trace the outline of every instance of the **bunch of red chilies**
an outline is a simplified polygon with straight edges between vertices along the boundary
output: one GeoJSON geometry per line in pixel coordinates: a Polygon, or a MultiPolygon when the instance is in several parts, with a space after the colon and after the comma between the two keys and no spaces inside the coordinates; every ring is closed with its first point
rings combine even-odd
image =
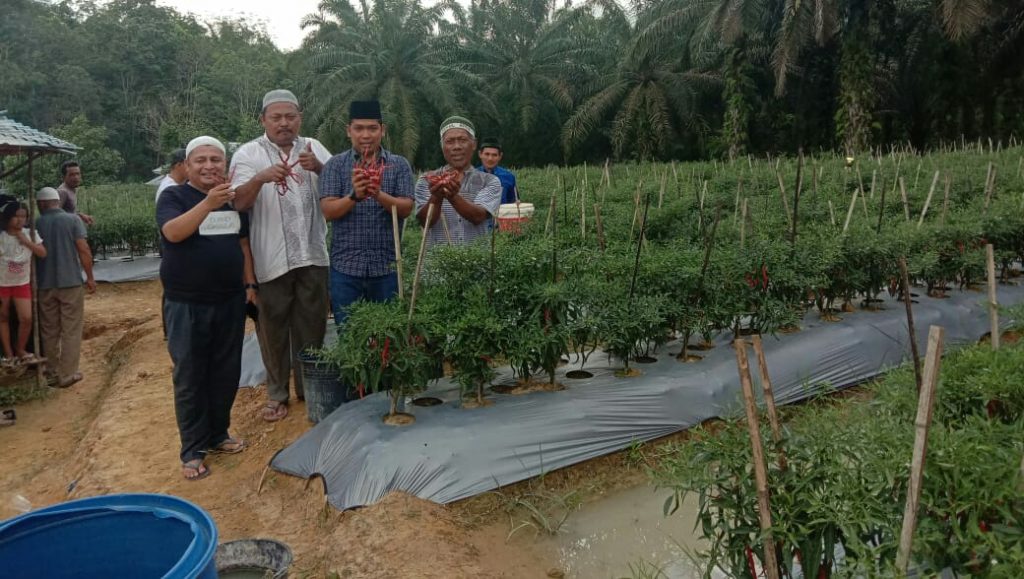
{"type": "Polygon", "coordinates": [[[355,166],[353,172],[358,176],[363,176],[369,179],[374,189],[379,190],[381,183],[383,174],[386,166],[382,159],[376,158],[371,156],[371,148],[364,148],[362,156],[355,166]]]}
{"type": "Polygon", "coordinates": [[[279,196],[284,196],[291,190],[287,180],[292,177],[299,185],[303,184],[304,180],[301,174],[297,173],[292,169],[300,162],[297,158],[295,162],[288,164],[288,155],[287,155],[280,151],[278,153],[281,162],[286,166],[288,173],[283,180],[276,182],[276,190],[279,196]]]}
{"type": "Polygon", "coordinates": [[[461,180],[462,176],[460,172],[452,169],[447,169],[447,170],[424,174],[424,177],[431,187],[440,184],[446,185],[461,184],[461,180]]]}
{"type": "Polygon", "coordinates": [[[762,265],[759,274],[757,271],[745,274],[745,280],[748,286],[753,289],[762,289],[767,290],[769,283],[769,278],[766,265],[762,265]]]}

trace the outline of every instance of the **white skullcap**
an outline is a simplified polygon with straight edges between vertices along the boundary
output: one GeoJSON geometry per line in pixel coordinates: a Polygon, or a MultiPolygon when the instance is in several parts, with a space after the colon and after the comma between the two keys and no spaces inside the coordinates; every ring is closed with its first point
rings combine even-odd
{"type": "Polygon", "coordinates": [[[57,190],[51,187],[43,187],[37,192],[36,199],[38,201],[59,201],[60,198],[57,190]]]}
{"type": "Polygon", "coordinates": [[[223,144],[218,140],[209,136],[201,136],[193,139],[186,145],[186,158],[190,157],[193,151],[200,146],[212,146],[220,150],[222,154],[226,154],[226,150],[223,144]]]}
{"type": "Polygon", "coordinates": [[[268,106],[275,103],[283,102],[293,104],[298,108],[299,104],[296,96],[291,91],[284,89],[275,89],[266,93],[263,98],[263,110],[265,111],[268,106]]]}

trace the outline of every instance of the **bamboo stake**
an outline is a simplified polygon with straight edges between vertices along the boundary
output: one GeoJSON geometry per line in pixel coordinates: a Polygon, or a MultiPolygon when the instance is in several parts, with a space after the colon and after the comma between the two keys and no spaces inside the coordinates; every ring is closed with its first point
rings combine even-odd
{"type": "Polygon", "coordinates": [[[581,220],[581,238],[584,242],[586,239],[586,187],[581,192],[580,200],[581,220]]]}
{"type": "Polygon", "coordinates": [[[939,171],[936,171],[927,197],[919,219],[918,226],[919,228],[922,225],[926,215],[931,203],[938,180],[939,176],[939,171]]]}
{"type": "Polygon", "coordinates": [[[951,187],[951,176],[947,173],[945,177],[945,186],[943,204],[942,212],[941,216],[940,223],[944,225],[948,214],[949,198],[951,187]]]}
{"type": "Polygon", "coordinates": [[[453,242],[448,224],[445,213],[444,214],[443,209],[440,213],[440,219],[447,243],[449,246],[453,246],[453,242]]]}
{"type": "Polygon", "coordinates": [[[860,195],[862,208],[864,212],[866,218],[868,214],[865,191],[863,180],[859,166],[858,162],[855,167],[857,179],[857,185],[858,191],[860,195]]]}
{"type": "Polygon", "coordinates": [[[833,227],[837,226],[835,212],[833,202],[830,198],[828,202],[829,209],[831,221],[833,227]]]}
{"type": "Polygon", "coordinates": [[[908,198],[903,178],[901,176],[898,180],[906,221],[910,222],[911,218],[910,215],[908,198]]]}
{"type": "Polygon", "coordinates": [[[752,336],[753,347],[757,358],[760,371],[760,377],[767,411],[775,445],[778,456],[778,462],[780,469],[785,470],[787,466],[784,450],[782,446],[782,439],[781,428],[774,395],[772,382],[768,370],[761,335],[757,334],[752,336]]]}
{"type": "Polygon", "coordinates": [[[944,336],[944,329],[939,326],[931,326],[929,333],[927,358],[926,358],[924,390],[920,393],[915,426],[915,436],[908,492],[896,561],[897,571],[904,575],[908,567],[917,518],[927,450],[928,434],[932,419],[935,395],[940,371],[944,336]]]}
{"type": "Polygon", "coordinates": [[[774,542],[771,531],[772,522],[770,508],[767,472],[756,407],[746,349],[747,342],[743,339],[735,339],[734,345],[743,395],[749,435],[752,447],[760,526],[763,535],[764,569],[767,579],[779,579],[779,574],[774,542]]]}
{"type": "Polygon", "coordinates": [[[880,234],[883,222],[886,205],[886,187],[881,187],[879,210],[879,214],[878,221],[876,229],[876,233],[880,234]]]}
{"type": "Polygon", "coordinates": [[[628,303],[632,303],[637,279],[644,236],[646,231],[647,220],[650,203],[650,195],[649,191],[646,197],[640,229],[640,236],[638,240],[635,262],[632,279],[630,287],[628,303]]]}
{"type": "Polygon", "coordinates": [[[997,168],[990,163],[991,168],[992,167],[987,188],[986,198],[984,206],[986,210],[989,206],[992,198],[994,194],[996,177],[997,175],[997,168]]]}
{"type": "Polygon", "coordinates": [[[779,188],[782,199],[784,211],[787,217],[787,225],[791,226],[792,221],[791,218],[789,203],[786,195],[784,182],[780,171],[779,170],[779,161],[776,164],[776,174],[778,181],[779,188]]]}
{"type": "Polygon", "coordinates": [[[872,170],[872,177],[870,189],[870,195],[869,199],[873,201],[875,193],[876,188],[877,174],[877,170],[872,170]]]}
{"type": "Polygon", "coordinates": [[[700,194],[699,205],[701,212],[703,212],[707,190],[708,181],[703,179],[702,189],[700,194]]]}
{"type": "Polygon", "coordinates": [[[851,198],[851,201],[843,228],[843,234],[847,231],[855,209],[859,191],[855,190],[851,198]]]}
{"type": "Polygon", "coordinates": [[[797,168],[797,179],[796,188],[794,192],[793,210],[792,219],[790,220],[791,228],[790,244],[795,247],[797,236],[799,202],[803,184],[803,162],[804,164],[803,154],[801,148],[799,156],[797,168]]]}
{"type": "Polygon", "coordinates": [[[661,185],[659,193],[658,205],[657,208],[660,209],[662,208],[665,192],[668,173],[665,169],[662,174],[661,185]]]}
{"type": "Polygon", "coordinates": [[[1000,346],[1000,340],[999,317],[997,293],[997,283],[995,271],[994,248],[993,244],[986,244],[986,253],[988,284],[991,342],[992,350],[998,350],[1000,346]]]}
{"type": "Polygon", "coordinates": [[[435,204],[428,204],[428,209],[419,249],[412,290],[407,325],[407,335],[411,330],[411,326],[418,290],[426,249],[426,241],[430,230],[433,213],[435,208],[435,204]]]}
{"type": "Polygon", "coordinates": [[[918,392],[920,392],[922,385],[921,366],[921,362],[916,339],[912,308],[912,298],[910,289],[909,276],[905,258],[900,256],[898,263],[901,276],[900,281],[905,305],[912,357],[915,374],[915,380],[918,392]]]}
{"type": "Polygon", "coordinates": [[[599,247],[602,253],[605,251],[605,240],[601,215],[600,211],[601,207],[598,203],[594,205],[595,217],[595,224],[599,247]]]}
{"type": "Polygon", "coordinates": [[[745,235],[747,222],[748,202],[748,198],[744,198],[742,202],[741,208],[740,231],[740,249],[743,249],[745,244],[745,235]]]}
{"type": "Polygon", "coordinates": [[[402,261],[401,244],[398,220],[397,206],[392,205],[391,209],[395,256],[399,300],[403,299],[403,284],[402,261]]]}

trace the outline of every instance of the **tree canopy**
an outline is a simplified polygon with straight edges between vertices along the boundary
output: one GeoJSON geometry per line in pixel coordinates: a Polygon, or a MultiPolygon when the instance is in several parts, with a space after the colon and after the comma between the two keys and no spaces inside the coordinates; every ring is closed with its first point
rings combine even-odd
{"type": "Polygon", "coordinates": [[[275,47],[263,29],[241,19],[202,22],[149,0],[63,1],[7,0],[0,30],[0,108],[33,127],[89,135],[91,147],[106,147],[100,179],[141,178],[163,161],[163,155],[199,133],[210,133],[228,141],[245,141],[261,133],[258,118],[261,94],[274,87],[292,88],[306,107],[303,132],[318,136],[335,152],[346,146],[344,129],[349,100],[375,97],[381,100],[389,127],[386,145],[423,167],[440,161],[436,130],[441,119],[450,114],[466,114],[478,125],[478,134],[502,139],[508,162],[519,166],[614,159],[688,159],[825,149],[852,152],[900,141],[924,149],[950,140],[1022,136],[1024,124],[1024,0],[633,0],[626,4],[611,0],[485,0],[426,2],[419,0],[324,0],[302,21],[307,36],[299,49],[286,53],[275,47]]]}

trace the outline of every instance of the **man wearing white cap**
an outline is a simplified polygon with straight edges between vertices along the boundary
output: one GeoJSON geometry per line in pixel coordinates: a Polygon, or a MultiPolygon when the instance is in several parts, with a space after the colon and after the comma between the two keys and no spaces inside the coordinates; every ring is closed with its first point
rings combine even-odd
{"type": "Polygon", "coordinates": [[[501,203],[502,189],[500,180],[493,175],[476,169],[471,164],[476,147],[475,128],[469,120],[459,116],[452,116],[443,121],[440,131],[442,149],[447,165],[420,178],[416,183],[415,196],[417,216],[420,223],[425,223],[430,206],[434,206],[427,241],[430,246],[440,243],[465,244],[488,234],[490,218],[496,214],[501,203]],[[443,223],[437,226],[442,215],[443,223]]]}
{"type": "Polygon", "coordinates": [[[257,329],[264,363],[268,376],[268,402],[263,412],[264,420],[275,421],[285,418],[290,394],[289,379],[294,374],[296,396],[302,400],[304,394],[298,356],[304,350],[321,347],[325,333],[328,304],[328,256],[326,244],[326,222],[319,206],[319,175],[330,154],[318,140],[300,136],[302,114],[295,94],[278,88],[265,94],[260,119],[265,129],[264,135],[241,146],[233,156],[231,166],[232,182],[236,189],[235,208],[251,212],[251,245],[258,288],[259,324],[257,329]]]}
{"type": "Polygon", "coordinates": [[[162,238],[161,278],[165,298],[163,309],[166,322],[168,350],[172,359],[175,411],[181,442],[182,475],[188,480],[199,480],[211,472],[204,463],[207,453],[238,453],[246,447],[245,441],[229,436],[230,414],[239,385],[246,302],[256,296],[245,288],[254,281],[248,249],[248,216],[229,206],[236,194],[226,177],[225,147],[216,139],[204,136],[193,139],[186,148],[187,183],[169,187],[161,195],[156,208],[156,218],[162,238]]]}
{"type": "Polygon", "coordinates": [[[36,226],[39,236],[46,240],[47,256],[38,260],[37,270],[40,334],[51,385],[66,388],[82,380],[84,376],[79,372],[80,348],[83,328],[84,300],[82,270],[86,275],[85,289],[92,294],[96,287],[92,269],[93,259],[87,242],[85,225],[77,215],[63,211],[59,193],[54,188],[44,187],[37,193],[37,203],[40,213],[36,226]]]}

